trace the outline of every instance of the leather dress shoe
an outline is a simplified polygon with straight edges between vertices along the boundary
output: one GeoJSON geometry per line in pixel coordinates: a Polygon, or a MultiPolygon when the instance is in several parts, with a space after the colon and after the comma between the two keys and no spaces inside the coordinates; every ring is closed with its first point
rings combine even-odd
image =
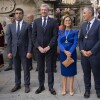
{"type": "Polygon", "coordinates": [[[38,68],[36,68],[36,71],[38,71],[38,68]]]}
{"type": "Polygon", "coordinates": [[[16,86],[18,85],[14,86],[14,88],[12,88],[11,92],[14,92],[20,89],[22,87],[20,85],[16,86]]]}
{"type": "Polygon", "coordinates": [[[30,91],[30,87],[29,86],[25,86],[25,93],[29,93],[30,91]]]}
{"type": "Polygon", "coordinates": [[[7,71],[12,70],[12,67],[8,66],[4,71],[7,71]]]}
{"type": "Polygon", "coordinates": [[[52,88],[53,89],[49,89],[50,93],[54,95],[56,95],[56,91],[52,88]]]}
{"type": "Polygon", "coordinates": [[[57,69],[55,67],[53,71],[56,73],[57,71],[57,69]]]}
{"type": "Polygon", "coordinates": [[[48,73],[47,69],[46,68],[45,73],[48,73]]]}
{"type": "Polygon", "coordinates": [[[96,94],[97,94],[97,98],[100,98],[100,91],[97,91],[96,94]]]}
{"type": "Polygon", "coordinates": [[[31,65],[29,68],[30,72],[33,68],[31,65]]]}
{"type": "Polygon", "coordinates": [[[45,87],[39,87],[35,92],[35,94],[38,94],[45,90],[45,87]]]}
{"type": "Polygon", "coordinates": [[[84,98],[89,98],[90,96],[90,91],[85,91],[84,96],[84,98]]]}

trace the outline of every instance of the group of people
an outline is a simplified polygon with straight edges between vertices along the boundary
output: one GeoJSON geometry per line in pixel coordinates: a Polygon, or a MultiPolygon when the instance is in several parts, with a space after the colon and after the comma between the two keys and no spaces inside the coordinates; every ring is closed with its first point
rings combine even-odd
{"type": "Polygon", "coordinates": [[[7,31],[8,39],[7,46],[8,58],[10,59],[14,58],[13,59],[15,74],[15,85],[11,92],[14,92],[21,88],[21,63],[23,66],[24,73],[25,93],[31,92],[30,91],[30,73],[29,66],[30,68],[30,63],[29,63],[32,56],[32,51],[33,45],[36,49],[37,55],[38,73],[39,87],[34,93],[38,94],[45,90],[45,85],[44,87],[45,79],[45,61],[48,74],[48,84],[49,90],[51,94],[56,95],[56,92],[54,88],[54,75],[53,71],[54,71],[53,63],[53,59],[56,53],[55,51],[57,47],[57,43],[60,49],[60,62],[61,68],[62,84],[62,88],[61,93],[63,96],[66,95],[68,89],[67,86],[67,81],[69,78],[69,93],[72,97],[74,94],[74,90],[73,86],[74,82],[74,76],[77,75],[77,55],[76,48],[79,42],[79,47],[81,55],[81,62],[84,75],[85,92],[84,95],[85,99],[90,97],[91,83],[91,70],[92,70],[94,78],[96,93],[98,98],[100,98],[100,69],[99,71],[100,63],[100,21],[99,21],[95,18],[94,17],[94,10],[91,6],[83,8],[83,17],[86,22],[82,23],[80,34],[78,40],[78,36],[79,30],[77,29],[74,30],[72,27],[73,23],[72,18],[69,16],[65,16],[62,21],[62,28],[58,30],[58,25],[57,21],[53,18],[49,18],[49,5],[45,4],[42,4],[40,8],[41,16],[40,18],[35,19],[33,23],[33,27],[29,24],[23,20],[24,15],[24,11],[20,8],[16,8],[15,13],[15,22],[11,24],[8,25],[7,31]],[[68,59],[73,58],[75,62],[67,67],[65,67],[62,63],[66,58],[68,59]]]}

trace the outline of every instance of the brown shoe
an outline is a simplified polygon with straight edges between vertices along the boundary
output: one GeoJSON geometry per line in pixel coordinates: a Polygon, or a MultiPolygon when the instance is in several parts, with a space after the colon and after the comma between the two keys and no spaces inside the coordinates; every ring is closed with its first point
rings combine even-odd
{"type": "Polygon", "coordinates": [[[17,87],[17,85],[13,88],[12,88],[11,92],[14,92],[20,89],[21,87],[19,84],[17,87]]]}
{"type": "Polygon", "coordinates": [[[29,93],[30,91],[30,90],[29,86],[26,86],[25,89],[25,93],[29,93]]]}

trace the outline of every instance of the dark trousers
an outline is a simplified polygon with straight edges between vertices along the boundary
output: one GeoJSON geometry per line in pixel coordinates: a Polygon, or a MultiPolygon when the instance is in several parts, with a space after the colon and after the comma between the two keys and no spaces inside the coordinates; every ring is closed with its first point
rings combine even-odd
{"type": "Polygon", "coordinates": [[[56,45],[53,49],[53,59],[52,57],[53,63],[53,69],[56,69],[56,65],[57,57],[57,47],[56,45]]]}
{"type": "Polygon", "coordinates": [[[18,48],[16,56],[12,58],[14,59],[13,62],[14,60],[15,72],[15,83],[16,85],[20,85],[21,83],[21,64],[22,64],[24,72],[24,80],[25,86],[29,86],[30,84],[30,77],[29,64],[29,59],[26,58],[26,56],[22,56],[21,52],[19,50],[18,48]]]}
{"type": "Polygon", "coordinates": [[[13,66],[13,59],[9,59],[9,67],[12,68],[13,66]]]}
{"type": "Polygon", "coordinates": [[[82,56],[81,59],[82,68],[84,73],[84,80],[85,86],[85,90],[90,90],[91,88],[91,70],[92,70],[94,78],[95,87],[96,91],[100,91],[100,58],[96,58],[96,56],[86,57],[82,56]]]}
{"type": "Polygon", "coordinates": [[[29,61],[29,67],[32,67],[32,58],[30,58],[29,61]]]}
{"type": "Polygon", "coordinates": [[[50,52],[49,50],[46,54],[42,53],[41,54],[38,50],[37,52],[37,57],[38,69],[38,73],[39,85],[40,87],[44,86],[45,78],[45,60],[46,62],[46,66],[48,70],[48,84],[49,88],[53,88],[54,82],[54,77],[53,70],[52,61],[52,57],[53,53],[51,49],[50,52]]]}
{"type": "Polygon", "coordinates": [[[37,51],[35,47],[33,47],[33,60],[37,60],[37,51]]]}
{"type": "Polygon", "coordinates": [[[3,54],[0,54],[0,65],[3,65],[4,63],[3,54]]]}

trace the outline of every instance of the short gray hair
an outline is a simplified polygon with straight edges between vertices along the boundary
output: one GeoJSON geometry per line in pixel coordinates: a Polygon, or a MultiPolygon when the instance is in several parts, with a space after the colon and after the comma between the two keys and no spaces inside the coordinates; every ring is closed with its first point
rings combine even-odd
{"type": "Polygon", "coordinates": [[[47,8],[49,11],[50,7],[48,4],[41,4],[40,9],[43,7],[47,8]]]}
{"type": "Polygon", "coordinates": [[[94,8],[91,6],[87,6],[85,7],[84,8],[84,9],[88,9],[88,11],[90,11],[93,17],[94,15],[94,8]]]}

